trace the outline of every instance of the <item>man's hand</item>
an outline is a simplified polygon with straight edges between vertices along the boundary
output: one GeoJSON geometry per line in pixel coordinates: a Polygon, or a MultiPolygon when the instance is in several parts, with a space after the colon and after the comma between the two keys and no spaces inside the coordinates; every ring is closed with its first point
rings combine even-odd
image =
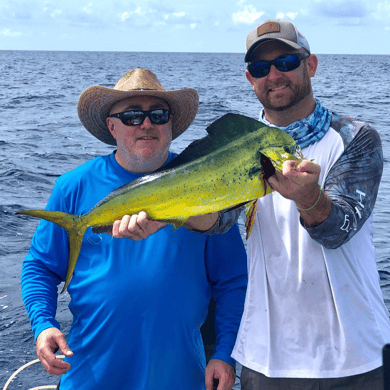
{"type": "Polygon", "coordinates": [[[306,227],[313,227],[318,225],[327,219],[331,212],[332,208],[332,201],[318,185],[319,176],[322,168],[316,163],[306,160],[302,161],[297,167],[295,161],[289,160],[284,163],[282,172],[276,171],[274,175],[267,179],[272,188],[278,192],[284,197],[294,201],[298,209],[306,227]]]}
{"type": "MultiPolygon", "coordinates": [[[[138,214],[131,215],[126,215],[120,220],[115,221],[110,233],[116,238],[129,238],[137,241],[148,237],[167,225],[167,223],[150,220],[145,212],[142,211],[138,214]]],[[[184,227],[191,228],[201,231],[209,230],[216,222],[218,220],[219,214],[217,212],[209,214],[191,217],[184,223],[184,227]]]]}
{"type": "Polygon", "coordinates": [[[114,222],[111,234],[116,238],[129,238],[137,241],[148,237],[167,225],[167,223],[150,220],[145,212],[143,210],[138,214],[131,215],[126,215],[120,220],[114,222]]]}
{"type": "Polygon", "coordinates": [[[70,349],[62,333],[59,329],[54,327],[43,330],[39,335],[36,341],[36,347],[37,355],[47,372],[51,375],[62,376],[65,372],[71,368],[70,364],[59,359],[57,359],[53,352],[59,348],[63,355],[68,356],[68,357],[73,355],[73,353],[70,349]]]}
{"type": "Polygon", "coordinates": [[[218,390],[231,390],[235,383],[235,372],[233,367],[229,364],[224,361],[217,359],[211,359],[208,364],[206,368],[206,378],[205,382],[207,390],[213,390],[213,379],[218,379],[219,383],[217,389],[218,390]]]}
{"type": "Polygon", "coordinates": [[[318,181],[321,169],[319,165],[313,162],[306,160],[302,161],[297,167],[296,162],[292,160],[284,161],[282,172],[275,171],[275,174],[267,179],[272,188],[278,192],[284,197],[292,200],[297,204],[303,206],[300,208],[308,208],[314,203],[318,196],[318,181]]]}

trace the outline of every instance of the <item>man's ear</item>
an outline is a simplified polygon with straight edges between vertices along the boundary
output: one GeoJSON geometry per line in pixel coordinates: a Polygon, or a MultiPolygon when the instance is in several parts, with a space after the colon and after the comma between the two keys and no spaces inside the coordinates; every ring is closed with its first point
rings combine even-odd
{"type": "Polygon", "coordinates": [[[307,63],[308,76],[313,77],[315,75],[318,64],[318,59],[316,55],[315,54],[311,54],[310,57],[309,56],[306,61],[307,63]]]}
{"type": "Polygon", "coordinates": [[[245,73],[245,75],[247,79],[252,86],[254,85],[253,78],[250,74],[248,70],[246,70],[245,73]]]}
{"type": "Polygon", "coordinates": [[[106,123],[109,130],[111,134],[114,138],[114,139],[116,138],[115,135],[115,124],[113,118],[109,117],[106,118],[106,123]]]}

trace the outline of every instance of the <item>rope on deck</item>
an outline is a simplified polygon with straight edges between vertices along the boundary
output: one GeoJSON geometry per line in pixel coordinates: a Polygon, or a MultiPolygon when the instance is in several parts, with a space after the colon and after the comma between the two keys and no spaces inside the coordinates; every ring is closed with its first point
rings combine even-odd
{"type": "MultiPolygon", "coordinates": [[[[8,380],[3,388],[3,390],[7,390],[7,389],[9,385],[16,376],[22,371],[28,367],[41,361],[37,359],[36,359],[24,365],[14,372],[8,380]]],[[[35,387],[28,390],[32,390],[51,389],[55,389],[58,387],[55,385],[45,385],[43,386],[35,387]]],[[[65,357],[66,356],[60,355],[56,355],[56,358],[64,359],[65,357]]]]}

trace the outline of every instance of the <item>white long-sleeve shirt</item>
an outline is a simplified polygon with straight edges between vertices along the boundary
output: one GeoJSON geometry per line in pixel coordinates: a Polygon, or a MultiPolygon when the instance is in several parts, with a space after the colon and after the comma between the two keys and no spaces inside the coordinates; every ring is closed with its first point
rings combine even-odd
{"type": "Polygon", "coordinates": [[[373,210],[383,167],[383,160],[380,139],[376,131],[366,124],[344,117],[333,116],[331,127],[320,141],[303,149],[305,159],[313,160],[321,166],[319,183],[333,202],[332,211],[328,219],[318,226],[310,229],[304,228],[294,203],[275,192],[258,200],[256,220],[247,246],[249,279],[244,312],[232,357],[244,366],[270,377],[323,378],[350,376],[370,371],[382,365],[381,350],[390,340],[389,314],[385,306],[380,288],[372,236],[373,210]]]}

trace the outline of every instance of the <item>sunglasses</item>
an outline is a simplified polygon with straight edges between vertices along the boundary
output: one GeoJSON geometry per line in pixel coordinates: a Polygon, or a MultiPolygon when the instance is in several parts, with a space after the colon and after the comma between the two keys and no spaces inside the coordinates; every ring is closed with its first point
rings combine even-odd
{"type": "Polygon", "coordinates": [[[119,118],[124,125],[129,126],[133,126],[142,125],[146,117],[148,117],[152,124],[160,125],[165,124],[169,122],[171,112],[167,109],[154,109],[149,111],[135,110],[130,110],[125,112],[117,113],[108,116],[110,117],[119,118]]]}
{"type": "Polygon", "coordinates": [[[296,54],[289,54],[281,56],[272,61],[257,61],[249,64],[247,68],[252,77],[256,78],[260,78],[264,77],[268,75],[270,71],[271,65],[275,65],[276,69],[282,72],[288,72],[298,68],[301,64],[301,60],[306,58],[311,55],[307,53],[298,53],[296,54]]]}

